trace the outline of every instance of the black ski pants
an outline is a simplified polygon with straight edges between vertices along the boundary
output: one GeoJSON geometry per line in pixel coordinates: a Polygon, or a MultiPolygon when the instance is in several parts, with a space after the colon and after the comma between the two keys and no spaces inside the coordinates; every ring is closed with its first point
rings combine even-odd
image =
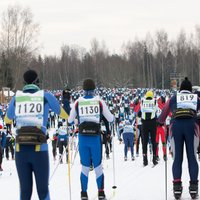
{"type": "Polygon", "coordinates": [[[147,147],[149,140],[149,135],[151,140],[153,150],[153,154],[155,157],[156,153],[156,119],[151,119],[153,120],[143,120],[142,123],[142,143],[143,155],[145,154],[146,156],[147,152],[147,147]]]}

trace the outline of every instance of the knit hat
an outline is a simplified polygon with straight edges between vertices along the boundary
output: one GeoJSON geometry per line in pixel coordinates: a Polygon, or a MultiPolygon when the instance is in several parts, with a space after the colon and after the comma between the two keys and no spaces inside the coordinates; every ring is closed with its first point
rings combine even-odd
{"type": "Polygon", "coordinates": [[[36,71],[30,69],[26,71],[23,76],[25,84],[35,84],[39,82],[38,75],[36,71]]]}
{"type": "Polygon", "coordinates": [[[180,91],[183,90],[187,90],[191,92],[192,92],[192,85],[190,81],[189,81],[187,77],[185,77],[185,78],[182,82],[180,87],[180,91]]]}
{"type": "Polygon", "coordinates": [[[95,90],[95,84],[93,80],[91,79],[85,79],[83,83],[83,90],[88,90],[86,91],[91,90],[95,90]]]}
{"type": "Polygon", "coordinates": [[[70,99],[71,95],[71,91],[68,87],[64,89],[62,93],[63,99],[71,100],[70,99]]]}

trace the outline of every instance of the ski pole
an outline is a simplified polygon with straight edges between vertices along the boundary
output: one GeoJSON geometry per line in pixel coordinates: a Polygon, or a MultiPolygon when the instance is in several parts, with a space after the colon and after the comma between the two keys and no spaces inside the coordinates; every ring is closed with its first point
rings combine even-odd
{"type": "Polygon", "coordinates": [[[69,188],[69,199],[71,200],[72,199],[71,196],[71,174],[70,159],[70,144],[68,130],[68,121],[65,122],[67,123],[66,126],[67,129],[66,129],[68,137],[68,147],[67,145],[68,151],[68,174],[69,188]]]}
{"type": "Polygon", "coordinates": [[[113,137],[112,141],[113,141],[112,147],[113,151],[112,154],[113,152],[113,187],[112,185],[113,191],[113,195],[115,195],[115,190],[117,187],[115,183],[115,160],[114,151],[115,153],[114,148],[114,135],[115,137],[114,129],[114,125],[113,123],[112,129],[113,133],[113,137]]]}
{"type": "Polygon", "coordinates": [[[67,156],[68,160],[68,163],[67,161],[68,164],[67,163],[68,166],[68,175],[69,189],[69,199],[71,200],[72,199],[71,184],[71,174],[70,159],[70,144],[69,140],[68,127],[68,121],[65,122],[67,123],[66,126],[67,128],[66,129],[68,137],[68,143],[67,147],[68,151],[68,158],[67,156]]]}
{"type": "Polygon", "coordinates": [[[135,141],[136,145],[136,152],[138,148],[138,147],[139,134],[138,133],[138,127],[137,118],[136,120],[136,126],[135,124],[136,131],[136,135],[135,133],[136,139],[135,141]]]}
{"type": "MultiPolygon", "coordinates": [[[[63,157],[60,157],[56,166],[52,174],[49,179],[49,182],[51,182],[51,180],[53,177],[55,173],[56,172],[62,158],[63,157]]],[[[66,151],[66,148],[64,148],[63,155],[66,151]]]]}
{"type": "Polygon", "coordinates": [[[73,160],[71,162],[72,167],[73,166],[77,155],[78,153],[78,144],[76,148],[76,149],[73,160]]]}
{"type": "Polygon", "coordinates": [[[50,137],[49,140],[47,144],[49,145],[52,141],[52,139],[50,137]]]}
{"type": "MultiPolygon", "coordinates": [[[[165,167],[165,199],[167,200],[167,160],[168,158],[167,153],[167,131],[166,134],[165,140],[166,140],[165,142],[166,146],[166,154],[165,167]]],[[[165,125],[165,130],[167,130],[166,127],[165,125]]]]}
{"type": "Polygon", "coordinates": [[[73,152],[73,132],[72,135],[70,134],[72,136],[69,137],[68,135],[68,139],[69,143],[68,141],[70,148],[70,154],[67,155],[72,156],[70,158],[70,162],[72,162],[73,152]]]}

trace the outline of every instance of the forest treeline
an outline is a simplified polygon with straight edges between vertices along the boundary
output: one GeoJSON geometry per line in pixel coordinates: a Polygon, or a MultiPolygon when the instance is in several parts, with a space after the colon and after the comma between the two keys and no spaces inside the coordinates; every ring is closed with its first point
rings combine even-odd
{"type": "Polygon", "coordinates": [[[174,40],[169,40],[168,34],[164,29],[158,30],[153,36],[148,32],[143,40],[135,39],[122,44],[121,51],[118,55],[111,53],[104,42],[99,41],[95,38],[91,40],[91,47],[88,51],[83,47],[76,45],[69,46],[67,43],[60,47],[60,56],[51,55],[41,56],[40,51],[38,37],[40,28],[39,24],[35,23],[33,14],[29,8],[23,8],[18,5],[14,6],[10,6],[2,13],[0,31],[0,87],[9,87],[15,91],[23,86],[22,75],[27,68],[36,69],[40,78],[40,87],[44,89],[62,89],[67,85],[71,88],[77,87],[81,85],[83,80],[87,77],[93,78],[98,86],[113,87],[129,87],[170,88],[170,73],[178,73],[183,77],[187,75],[194,85],[200,85],[200,26],[196,25],[193,32],[188,36],[184,30],[180,30],[180,32],[174,40]]]}

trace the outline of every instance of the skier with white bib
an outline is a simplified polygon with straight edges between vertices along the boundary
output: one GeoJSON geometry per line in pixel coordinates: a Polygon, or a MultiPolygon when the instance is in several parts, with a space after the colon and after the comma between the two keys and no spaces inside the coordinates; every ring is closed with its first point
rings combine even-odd
{"type": "Polygon", "coordinates": [[[94,81],[91,79],[86,79],[83,83],[84,96],[78,98],[74,104],[71,110],[68,122],[71,123],[75,120],[76,116],[78,117],[79,135],[78,134],[79,140],[79,152],[82,166],[81,177],[80,176],[81,182],[81,200],[88,200],[88,196],[87,192],[88,186],[88,177],[90,169],[91,161],[93,165],[96,175],[96,181],[98,189],[98,200],[107,200],[104,191],[104,176],[102,168],[102,151],[101,132],[100,127],[102,116],[106,118],[108,122],[114,122],[114,117],[109,110],[104,101],[99,98],[99,97],[94,95],[95,85],[94,81]]]}
{"type": "Polygon", "coordinates": [[[196,156],[196,153],[199,142],[199,134],[200,134],[198,121],[197,117],[197,113],[200,108],[200,101],[197,95],[192,93],[192,85],[187,76],[181,84],[180,88],[180,92],[170,98],[166,103],[158,120],[159,123],[164,123],[166,119],[170,112],[172,112],[172,117],[170,123],[170,132],[169,130],[170,135],[171,145],[174,161],[172,166],[173,180],[173,190],[175,199],[180,199],[182,192],[183,187],[182,184],[182,164],[183,160],[184,144],[186,147],[186,151],[188,162],[188,166],[190,179],[189,184],[189,192],[193,200],[198,196],[198,176],[199,168],[196,156]]]}

